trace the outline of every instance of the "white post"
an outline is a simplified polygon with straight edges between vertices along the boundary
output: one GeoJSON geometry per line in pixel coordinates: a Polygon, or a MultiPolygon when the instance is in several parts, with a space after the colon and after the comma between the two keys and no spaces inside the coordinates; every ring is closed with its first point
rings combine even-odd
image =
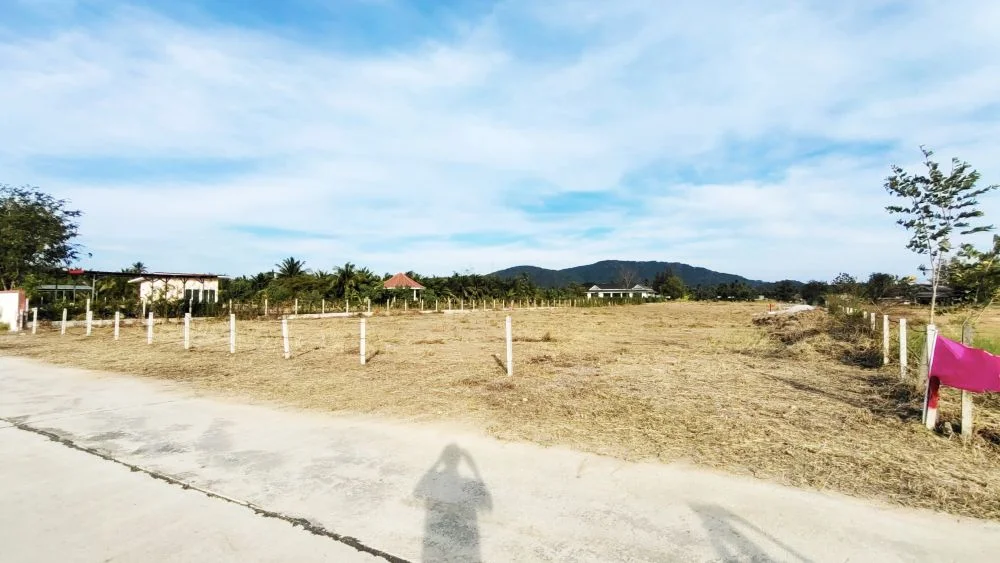
{"type": "Polygon", "coordinates": [[[283,343],[284,359],[290,359],[290,352],[289,337],[287,319],[282,319],[281,325],[282,333],[283,343]]]}
{"type": "Polygon", "coordinates": [[[230,354],[235,354],[236,348],[236,314],[230,314],[229,331],[229,344],[230,354]]]}
{"type": "Polygon", "coordinates": [[[366,301],[367,311],[370,315],[371,313],[371,301],[370,297],[366,297],[366,301]]]}
{"type": "Polygon", "coordinates": [[[268,298],[265,297],[264,304],[264,316],[267,317],[269,312],[269,309],[268,298]]]}
{"type": "Polygon", "coordinates": [[[506,360],[507,376],[513,376],[513,367],[512,363],[513,359],[512,346],[512,321],[511,316],[507,316],[505,325],[506,331],[506,360]]]}
{"type": "Polygon", "coordinates": [[[294,314],[297,315],[298,315],[298,311],[299,307],[298,298],[295,298],[294,303],[294,314]]]}
{"type": "Polygon", "coordinates": [[[86,299],[86,311],[88,317],[91,309],[91,299],[87,298],[89,299],[86,299]]]}
{"type": "Polygon", "coordinates": [[[961,411],[962,415],[961,424],[961,435],[963,440],[967,441],[971,439],[973,434],[973,407],[972,394],[964,389],[961,393],[961,411]]]}
{"type": "Polygon", "coordinates": [[[321,314],[325,314],[325,300],[324,298],[321,302],[321,314]]]}
{"type": "Polygon", "coordinates": [[[366,360],[366,320],[363,316],[360,321],[360,364],[365,366],[366,360]]]}
{"type": "Polygon", "coordinates": [[[153,343],[153,336],[154,314],[151,310],[148,314],[147,327],[147,344],[150,345],[153,343]]]}
{"type": "Polygon", "coordinates": [[[463,298],[461,299],[460,300],[460,310],[464,310],[464,298],[463,298]]]}
{"type": "Polygon", "coordinates": [[[37,334],[37,330],[38,322],[37,318],[38,314],[38,308],[32,308],[32,334],[37,334]]]}
{"type": "Polygon", "coordinates": [[[350,312],[349,305],[349,298],[346,298],[345,296],[345,312],[348,313],[350,312]]]}
{"type": "Polygon", "coordinates": [[[184,319],[184,329],[183,331],[184,347],[185,351],[190,349],[190,333],[191,317],[191,313],[186,313],[184,319]]]}
{"type": "Polygon", "coordinates": [[[871,329],[873,333],[876,331],[876,313],[872,312],[870,316],[871,329]]]}
{"type": "Polygon", "coordinates": [[[927,335],[926,356],[927,372],[925,375],[926,382],[924,404],[924,421],[927,428],[931,430],[935,430],[937,418],[937,406],[936,401],[939,394],[939,389],[932,389],[930,373],[933,360],[934,349],[936,342],[937,330],[935,325],[927,325],[927,335]],[[935,403],[933,406],[930,405],[931,401],[935,403]]]}
{"type": "Polygon", "coordinates": [[[905,318],[900,318],[899,323],[899,356],[901,380],[905,380],[907,372],[907,326],[905,318]]]}
{"type": "Polygon", "coordinates": [[[142,317],[145,318],[146,316],[146,310],[147,304],[145,300],[143,300],[145,299],[141,300],[142,308],[142,317]]]}
{"type": "Polygon", "coordinates": [[[92,326],[93,312],[89,310],[86,313],[86,321],[85,319],[86,327],[86,336],[90,336],[92,333],[92,326]]]}
{"type": "Polygon", "coordinates": [[[494,311],[496,308],[496,300],[495,298],[491,301],[493,301],[493,304],[492,307],[494,311]]]}
{"type": "Polygon", "coordinates": [[[883,325],[882,329],[883,333],[882,335],[883,339],[883,365],[888,365],[889,361],[890,347],[890,323],[888,315],[883,315],[883,325]]]}
{"type": "Polygon", "coordinates": [[[452,308],[452,300],[450,297],[448,300],[448,310],[451,310],[452,308]]]}
{"type": "Polygon", "coordinates": [[[65,307],[62,311],[61,336],[66,334],[67,324],[67,310],[65,307]]]}
{"type": "Polygon", "coordinates": [[[438,312],[439,306],[439,300],[436,299],[435,302],[435,312],[438,312]]]}
{"type": "Polygon", "coordinates": [[[114,341],[118,341],[120,337],[120,311],[116,311],[114,319],[114,341]]]}
{"type": "Polygon", "coordinates": [[[408,300],[404,300],[404,311],[408,311],[408,300]]]}

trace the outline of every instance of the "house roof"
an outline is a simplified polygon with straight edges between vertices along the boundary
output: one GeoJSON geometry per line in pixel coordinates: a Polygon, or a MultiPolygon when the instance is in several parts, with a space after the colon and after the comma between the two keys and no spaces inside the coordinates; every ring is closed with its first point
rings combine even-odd
{"type": "Polygon", "coordinates": [[[640,284],[638,284],[631,288],[620,288],[602,287],[595,285],[588,290],[592,292],[602,291],[633,292],[639,291],[640,292],[653,292],[652,288],[647,287],[640,284]]]}
{"type": "Polygon", "coordinates": [[[134,272],[86,270],[77,268],[75,269],[69,269],[65,272],[71,276],[85,275],[99,277],[123,277],[136,278],[141,277],[161,279],[166,278],[184,278],[188,279],[195,278],[228,278],[228,276],[210,273],[185,273],[163,272],[150,272],[138,274],[134,272]]]}
{"type": "MultiPolygon", "coordinates": [[[[143,274],[128,280],[128,283],[140,283],[144,281],[173,279],[196,280],[228,279],[228,277],[216,274],[180,273],[153,272],[143,274]]],[[[135,273],[128,274],[128,276],[136,276],[135,273]]]]}
{"type": "Polygon", "coordinates": [[[397,273],[389,279],[384,282],[384,289],[426,289],[422,285],[417,282],[403,273],[397,273]]]}

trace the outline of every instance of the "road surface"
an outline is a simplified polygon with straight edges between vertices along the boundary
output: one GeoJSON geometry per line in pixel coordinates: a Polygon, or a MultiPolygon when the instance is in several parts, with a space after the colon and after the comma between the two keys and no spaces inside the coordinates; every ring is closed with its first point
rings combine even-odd
{"type": "Polygon", "coordinates": [[[396,422],[242,403],[199,393],[184,385],[141,378],[55,367],[27,360],[0,357],[0,561],[691,561],[996,561],[1000,552],[1000,525],[783,486],[677,464],[633,463],[563,449],[502,442],[451,425],[396,422]]]}

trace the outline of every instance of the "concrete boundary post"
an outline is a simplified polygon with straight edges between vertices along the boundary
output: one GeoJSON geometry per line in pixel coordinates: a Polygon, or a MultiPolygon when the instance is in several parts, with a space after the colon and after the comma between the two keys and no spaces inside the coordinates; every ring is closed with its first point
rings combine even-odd
{"type": "Polygon", "coordinates": [[[285,360],[290,359],[290,353],[289,332],[287,319],[282,319],[281,324],[282,335],[283,343],[283,352],[285,360]]]}
{"type": "Polygon", "coordinates": [[[900,318],[899,323],[899,352],[900,374],[901,380],[905,380],[907,373],[907,322],[905,318],[900,318]]]}
{"type": "Polygon", "coordinates": [[[507,316],[505,323],[506,347],[506,367],[508,376],[513,376],[513,368],[512,337],[512,321],[511,316],[507,316]]]}
{"type": "Polygon", "coordinates": [[[359,348],[360,352],[360,364],[365,366],[366,362],[366,320],[363,316],[360,321],[360,344],[359,348]]]}

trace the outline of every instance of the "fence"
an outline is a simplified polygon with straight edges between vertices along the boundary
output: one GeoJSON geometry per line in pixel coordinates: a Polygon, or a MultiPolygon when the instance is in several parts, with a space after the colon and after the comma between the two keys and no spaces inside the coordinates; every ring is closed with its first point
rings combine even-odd
{"type": "MultiPolygon", "coordinates": [[[[918,326],[910,326],[906,317],[900,316],[893,318],[889,315],[868,311],[860,307],[843,304],[831,304],[830,309],[832,314],[838,314],[856,323],[876,337],[880,337],[882,345],[882,365],[886,366],[895,362],[899,365],[900,381],[907,381],[915,373],[916,383],[925,387],[923,423],[932,430],[936,427],[937,413],[936,400],[929,403],[928,399],[936,394],[936,388],[932,387],[933,380],[929,377],[930,369],[929,363],[930,357],[929,350],[933,351],[934,342],[938,334],[938,328],[932,325],[918,326]],[[910,363],[914,355],[910,351],[919,351],[916,355],[916,368],[912,367],[910,363]],[[896,337],[892,338],[894,332],[896,337]]],[[[961,431],[963,440],[968,440],[972,437],[973,427],[973,406],[971,393],[961,390],[961,431]]],[[[964,324],[962,328],[961,343],[968,345],[973,344],[973,331],[970,325],[964,324]]]]}
{"type": "Polygon", "coordinates": [[[643,298],[557,299],[495,298],[491,297],[421,299],[415,300],[392,297],[382,300],[358,299],[294,299],[272,302],[267,298],[251,301],[236,301],[228,300],[215,303],[203,303],[161,300],[150,302],[82,298],[30,304],[23,319],[26,325],[31,314],[37,315],[37,321],[55,323],[64,320],[71,322],[86,322],[88,314],[97,319],[109,319],[118,314],[124,319],[145,319],[150,311],[158,318],[183,319],[187,314],[194,318],[214,318],[225,319],[235,314],[238,320],[277,318],[292,315],[322,315],[363,313],[378,314],[409,312],[451,312],[471,310],[507,310],[576,307],[607,307],[633,305],[656,302],[643,298]]]}
{"type": "MultiPolygon", "coordinates": [[[[177,318],[161,317],[149,310],[143,318],[129,318],[117,311],[109,318],[95,318],[94,311],[84,303],[84,320],[70,320],[67,308],[60,311],[60,321],[45,322],[38,319],[39,307],[31,308],[29,327],[34,336],[109,342],[112,346],[120,342],[129,346],[121,349],[130,355],[146,346],[153,350],[175,350],[179,353],[191,352],[235,355],[248,352],[280,355],[286,360],[304,356],[315,350],[339,345],[348,354],[353,349],[362,366],[381,352],[377,348],[372,354],[368,345],[373,328],[376,332],[383,327],[370,325],[369,319],[392,316],[406,318],[434,312],[426,303],[417,302],[415,309],[409,310],[407,304],[390,301],[379,305],[343,303],[344,311],[332,311],[322,302],[318,313],[310,313],[311,309],[298,304],[299,315],[295,314],[295,302],[291,304],[291,314],[277,314],[285,308],[271,309],[267,303],[269,317],[256,317],[249,320],[234,312],[225,317],[196,317],[188,312],[177,318]],[[352,339],[344,339],[343,327],[354,320],[359,321],[352,339]],[[317,319],[338,319],[344,322],[329,323],[312,322],[317,319]],[[412,315],[401,315],[399,311],[409,311],[412,315]]],[[[568,309],[576,306],[573,301],[545,301],[476,299],[467,301],[461,299],[430,304],[442,315],[463,313],[470,314],[489,312],[494,321],[500,314],[505,322],[495,328],[497,340],[504,340],[505,349],[495,349],[493,355],[508,376],[514,376],[514,330],[511,312],[568,309]]],[[[539,341],[522,337],[525,342],[539,341]]],[[[232,311],[241,310],[234,305],[232,311]]]]}

